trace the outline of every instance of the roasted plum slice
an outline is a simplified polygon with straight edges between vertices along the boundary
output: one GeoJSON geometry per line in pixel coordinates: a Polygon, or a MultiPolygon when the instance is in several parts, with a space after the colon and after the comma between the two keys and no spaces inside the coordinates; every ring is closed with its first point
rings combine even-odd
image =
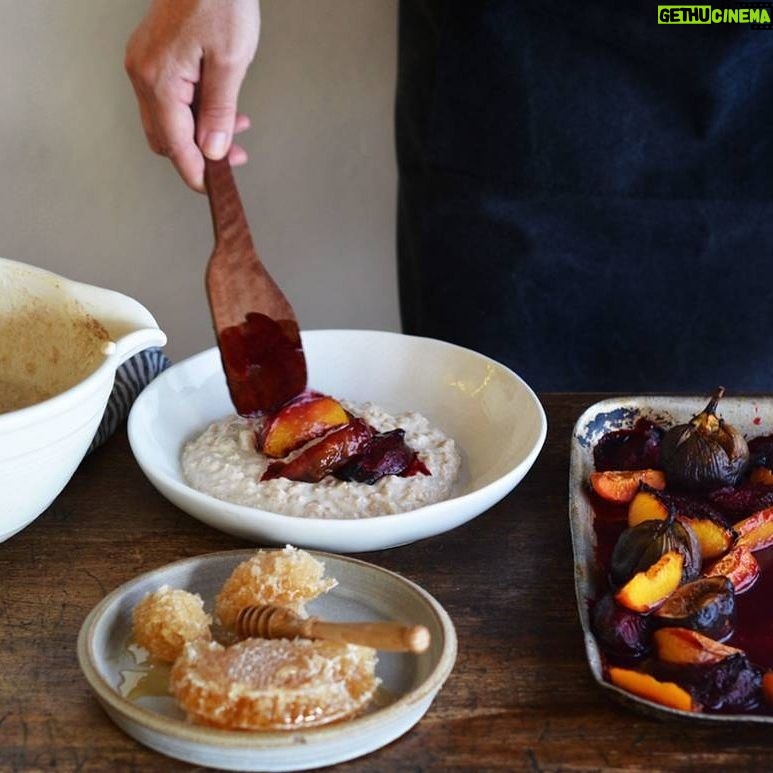
{"type": "Polygon", "coordinates": [[[624,470],[638,470],[658,467],[660,459],[660,444],[665,431],[646,418],[640,417],[632,428],[621,429],[605,433],[593,447],[594,468],[599,471],[624,470]]]}
{"type": "Polygon", "coordinates": [[[735,618],[735,595],[732,583],[724,576],[699,578],[684,584],[675,590],[653,614],[656,625],[668,627],[678,627],[692,630],[719,641],[727,638],[733,633],[735,618]]]}
{"type": "Polygon", "coordinates": [[[349,423],[330,432],[318,441],[304,449],[290,461],[278,461],[269,465],[261,480],[269,480],[280,477],[292,480],[313,483],[318,482],[347,462],[354,456],[362,452],[370,441],[373,433],[369,426],[359,418],[353,418],[349,423]]]}
{"type": "MultiPolygon", "coordinates": [[[[375,434],[363,451],[334,472],[336,478],[346,481],[351,481],[372,484],[387,475],[404,475],[412,466],[418,454],[404,442],[404,429],[396,429],[387,432],[375,434]]],[[[427,475],[430,472],[422,465],[427,475]]]]}
{"type": "Polygon", "coordinates": [[[762,550],[773,545],[773,506],[756,512],[734,525],[734,529],[738,534],[738,545],[743,545],[753,552],[762,550]]]}
{"type": "Polygon", "coordinates": [[[312,440],[320,437],[332,429],[349,423],[350,417],[340,403],[332,397],[314,392],[305,392],[288,402],[266,420],[257,438],[258,447],[267,456],[274,458],[281,458],[312,440]]]}
{"type": "Polygon", "coordinates": [[[752,552],[745,545],[738,545],[730,550],[729,552],[706,567],[703,573],[706,576],[723,576],[729,579],[733,585],[737,595],[750,589],[758,579],[761,571],[759,564],[752,552]]]}
{"type": "Polygon", "coordinates": [[[651,632],[652,626],[650,617],[633,611],[616,603],[613,594],[606,594],[594,603],[590,611],[591,627],[601,648],[609,655],[630,659],[638,658],[647,654],[651,648],[651,632]]]}

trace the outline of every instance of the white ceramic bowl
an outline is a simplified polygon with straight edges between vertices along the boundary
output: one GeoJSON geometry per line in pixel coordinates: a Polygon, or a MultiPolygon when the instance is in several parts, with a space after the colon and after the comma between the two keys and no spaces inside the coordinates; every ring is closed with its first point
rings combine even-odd
{"type": "Polygon", "coordinates": [[[355,552],[383,549],[445,532],[481,514],[515,488],[534,462],[546,437],[546,416],[536,396],[522,379],[499,363],[472,351],[437,340],[376,331],[333,330],[302,333],[311,389],[356,402],[373,402],[394,413],[416,409],[456,441],[462,455],[462,472],[450,499],[405,513],[358,519],[323,519],[287,516],[225,502],[194,490],[185,482],[180,463],[182,447],[214,421],[233,413],[218,352],[214,347],[174,366],[157,378],[137,399],[129,417],[129,440],[137,461],[154,486],[181,509],[216,528],[260,543],[291,544],[339,552],[355,552]]]}
{"type": "Polygon", "coordinates": [[[137,302],[119,293],[71,281],[50,272],[17,262],[0,258],[0,412],[0,542],[12,536],[41,514],[65,486],[90,446],[105,408],[118,365],[144,348],[165,343],[166,339],[149,312],[137,302]]]}

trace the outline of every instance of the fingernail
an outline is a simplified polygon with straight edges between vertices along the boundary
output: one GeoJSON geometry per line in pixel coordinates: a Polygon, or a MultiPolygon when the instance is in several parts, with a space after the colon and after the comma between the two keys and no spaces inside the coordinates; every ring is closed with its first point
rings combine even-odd
{"type": "Polygon", "coordinates": [[[205,156],[213,160],[219,160],[226,154],[227,148],[227,132],[216,131],[207,133],[204,138],[202,150],[205,156]]]}

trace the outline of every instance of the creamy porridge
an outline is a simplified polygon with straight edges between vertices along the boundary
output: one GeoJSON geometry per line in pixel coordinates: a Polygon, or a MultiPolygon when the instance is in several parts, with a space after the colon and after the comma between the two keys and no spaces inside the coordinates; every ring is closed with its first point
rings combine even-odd
{"type": "Polygon", "coordinates": [[[435,428],[420,413],[410,412],[393,416],[373,404],[353,404],[341,401],[345,408],[380,432],[401,428],[405,431],[405,440],[431,472],[429,476],[421,474],[405,477],[387,475],[373,484],[341,481],[329,475],[318,483],[306,483],[280,478],[264,481],[260,480],[270,461],[255,449],[253,422],[233,415],[211,425],[198,437],[185,446],[182,456],[183,473],[190,485],[221,500],[288,515],[322,518],[361,518],[407,511],[448,498],[460,467],[460,457],[454,441],[435,428]]]}

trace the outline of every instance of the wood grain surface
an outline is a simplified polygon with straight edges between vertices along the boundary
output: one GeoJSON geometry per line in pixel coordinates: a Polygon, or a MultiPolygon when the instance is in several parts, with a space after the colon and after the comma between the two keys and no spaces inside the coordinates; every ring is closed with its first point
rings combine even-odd
{"type": "MultiPolygon", "coordinates": [[[[724,771],[773,770],[773,735],[769,726],[720,727],[694,722],[662,722],[618,705],[594,683],[587,665],[576,609],[568,518],[569,439],[576,417],[601,395],[541,395],[549,420],[548,440],[540,457],[521,485],[495,508],[453,532],[410,545],[357,556],[401,574],[422,585],[442,603],[454,620],[459,638],[459,656],[453,673],[423,720],[403,737],[368,756],[335,767],[342,771],[506,771],[677,770],[724,771]]],[[[103,712],[81,674],[76,657],[76,637],[85,615],[106,593],[140,573],[181,558],[221,550],[251,546],[196,521],[163,499],[142,476],[122,431],[82,464],[69,485],[43,516],[0,547],[0,771],[189,771],[196,767],[156,754],[124,734],[103,712]]]]}

